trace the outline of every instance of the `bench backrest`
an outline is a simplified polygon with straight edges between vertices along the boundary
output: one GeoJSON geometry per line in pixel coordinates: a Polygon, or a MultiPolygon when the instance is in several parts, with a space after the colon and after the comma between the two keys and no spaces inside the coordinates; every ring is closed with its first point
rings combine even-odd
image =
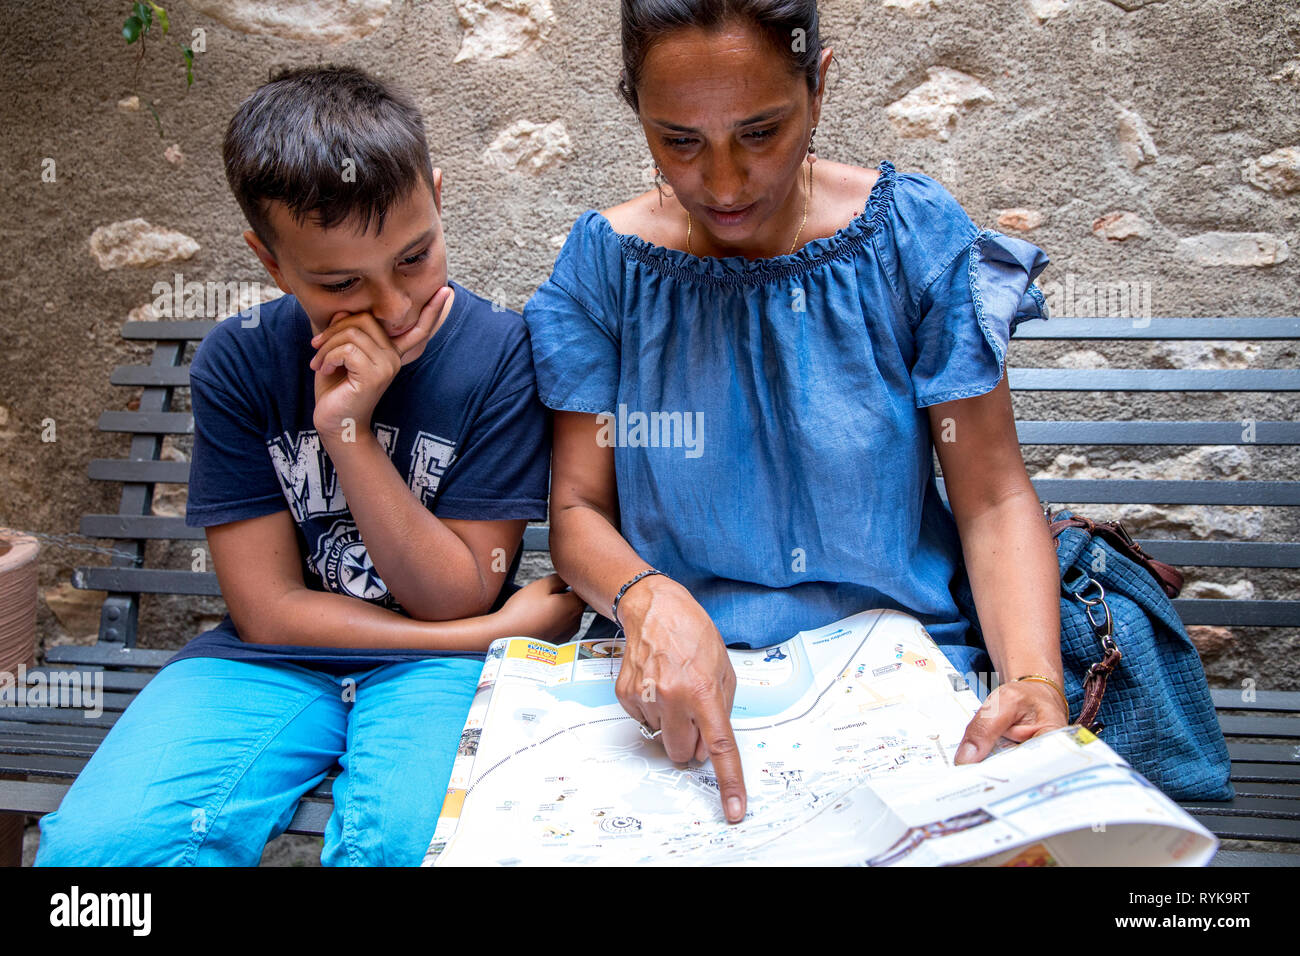
{"type": "MultiPolygon", "coordinates": [[[[153,540],[206,542],[203,529],[186,527],[183,518],[153,514],[154,485],[188,483],[188,462],[159,460],[165,436],[193,434],[192,414],[171,411],[175,390],[188,388],[187,351],[218,323],[209,321],[129,322],[122,329],[126,340],[156,342],[150,365],[117,367],[109,379],[115,385],[142,388],[137,411],[106,411],[97,423],[100,430],[130,434],[130,448],[125,459],[96,459],[89,464],[90,479],[122,483],[118,513],[84,515],[79,526],[82,535],[113,540],[119,553],[108,567],[78,567],[73,577],[75,587],[107,591],[101,613],[99,643],[128,648],[136,646],[141,594],[220,596],[216,576],[211,570],[144,567],[146,544],[153,540]]],[[[1286,421],[1021,420],[1017,424],[1021,446],[1186,445],[1300,445],[1300,422],[1286,421]]],[[[1294,393],[1300,390],[1300,369],[1099,369],[1010,368],[1008,381],[1013,392],[1110,392],[1167,394],[1202,392],[1235,393],[1294,393]]],[[[1300,506],[1300,480],[1151,480],[1108,478],[1034,480],[1039,498],[1057,505],[1122,504],[1288,507],[1300,506]]],[[[1300,341],[1300,318],[1154,318],[1141,325],[1131,319],[1055,319],[1025,322],[1017,328],[1015,340],[1122,341],[1165,340],[1300,341]]],[[[1136,538],[1149,554],[1175,565],[1255,569],[1300,567],[1300,541],[1175,540],[1136,538]]],[[[1222,600],[1181,598],[1173,602],[1185,624],[1194,625],[1300,627],[1300,601],[1280,599],[1222,600]]],[[[546,551],[548,529],[534,526],[526,530],[524,550],[546,551]]],[[[1078,509],[1105,520],[1106,510],[1078,509]]]]}

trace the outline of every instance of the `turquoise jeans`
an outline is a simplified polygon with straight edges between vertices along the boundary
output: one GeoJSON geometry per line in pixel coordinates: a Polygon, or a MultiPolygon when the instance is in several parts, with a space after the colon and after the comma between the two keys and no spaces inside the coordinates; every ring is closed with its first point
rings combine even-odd
{"type": "Polygon", "coordinates": [[[432,837],[465,720],[483,664],[475,659],[445,657],[386,665],[337,677],[292,664],[189,657],[163,668],[126,709],[55,811],[41,819],[37,866],[257,865],[267,841],[286,830],[300,798],[320,784],[337,761],[342,769],[333,784],[334,809],[325,828],[322,865],[419,865],[432,837]]]}

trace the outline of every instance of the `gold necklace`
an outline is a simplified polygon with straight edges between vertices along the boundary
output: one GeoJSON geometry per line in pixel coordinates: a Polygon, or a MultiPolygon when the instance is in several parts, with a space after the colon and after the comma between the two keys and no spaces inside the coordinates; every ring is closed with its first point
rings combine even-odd
{"type": "MultiPolygon", "coordinates": [[[[811,193],[811,177],[812,163],[805,164],[807,169],[806,180],[806,190],[802,221],[787,256],[794,252],[807,220],[808,205],[811,193]]],[[[687,253],[693,255],[691,242],[692,230],[692,217],[687,210],[688,229],[687,236],[687,253]]]]}

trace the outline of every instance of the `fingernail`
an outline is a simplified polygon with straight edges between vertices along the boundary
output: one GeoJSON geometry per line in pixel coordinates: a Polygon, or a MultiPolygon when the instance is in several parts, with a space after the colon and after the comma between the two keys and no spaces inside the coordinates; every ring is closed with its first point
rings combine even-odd
{"type": "Polygon", "coordinates": [[[727,802],[727,815],[729,820],[735,822],[739,820],[743,815],[743,810],[742,801],[737,797],[732,796],[727,802]]]}
{"type": "Polygon", "coordinates": [[[959,764],[975,761],[974,760],[977,753],[977,748],[973,743],[965,742],[959,748],[954,761],[959,764]]]}

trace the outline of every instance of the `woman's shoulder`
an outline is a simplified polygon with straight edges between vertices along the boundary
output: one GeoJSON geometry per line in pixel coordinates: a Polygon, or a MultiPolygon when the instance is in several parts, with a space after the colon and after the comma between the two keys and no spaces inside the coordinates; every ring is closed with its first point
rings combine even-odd
{"type": "Polygon", "coordinates": [[[661,190],[653,188],[632,198],[598,212],[614,234],[635,236],[650,244],[667,248],[684,248],[686,239],[685,211],[668,189],[661,190]]]}

